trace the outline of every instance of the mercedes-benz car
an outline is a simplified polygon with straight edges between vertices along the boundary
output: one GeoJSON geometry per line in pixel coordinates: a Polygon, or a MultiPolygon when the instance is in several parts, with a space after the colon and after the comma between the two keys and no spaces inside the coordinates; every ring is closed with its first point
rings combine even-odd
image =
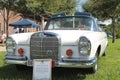
{"type": "Polygon", "coordinates": [[[20,65],[33,66],[33,60],[36,59],[52,59],[52,67],[64,67],[83,68],[90,68],[92,72],[96,72],[98,69],[98,60],[100,56],[104,56],[106,55],[105,51],[108,43],[106,33],[100,28],[98,22],[97,24],[97,19],[93,17],[90,13],[82,12],[84,13],[78,12],[77,12],[73,14],[75,15],[68,15],[65,13],[56,14],[51,17],[47,22],[46,26],[45,26],[44,30],[38,32],[28,33],[23,33],[11,35],[7,38],[6,45],[7,54],[5,57],[5,62],[8,63],[16,64],[20,65]]]}

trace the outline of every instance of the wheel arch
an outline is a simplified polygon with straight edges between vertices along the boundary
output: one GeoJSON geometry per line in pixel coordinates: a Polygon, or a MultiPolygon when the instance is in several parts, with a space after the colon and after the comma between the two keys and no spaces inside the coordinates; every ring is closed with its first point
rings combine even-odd
{"type": "Polygon", "coordinates": [[[99,45],[96,52],[97,52],[98,56],[100,56],[101,49],[101,45],[99,45]]]}

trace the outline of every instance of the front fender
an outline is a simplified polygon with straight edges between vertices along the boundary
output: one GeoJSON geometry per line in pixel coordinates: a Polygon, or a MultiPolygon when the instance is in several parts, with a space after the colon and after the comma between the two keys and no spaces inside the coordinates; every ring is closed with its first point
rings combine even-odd
{"type": "Polygon", "coordinates": [[[90,40],[91,44],[91,50],[90,57],[94,57],[96,53],[96,52],[100,46],[100,51],[99,56],[100,56],[104,53],[107,46],[108,40],[107,41],[107,36],[105,32],[94,32],[90,34],[86,34],[83,36],[85,36],[90,40]]]}
{"type": "Polygon", "coordinates": [[[29,44],[30,40],[30,38],[33,33],[17,33],[19,34],[15,34],[8,36],[11,37],[16,43],[17,44],[29,44]]]}

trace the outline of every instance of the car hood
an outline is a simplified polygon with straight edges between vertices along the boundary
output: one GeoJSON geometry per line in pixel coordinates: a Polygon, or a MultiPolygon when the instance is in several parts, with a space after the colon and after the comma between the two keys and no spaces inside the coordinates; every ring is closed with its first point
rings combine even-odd
{"type": "Polygon", "coordinates": [[[17,44],[29,44],[31,35],[35,32],[31,32],[33,33],[21,33],[15,34],[8,36],[11,37],[16,43],[17,44]]]}
{"type": "MultiPolygon", "coordinates": [[[[58,36],[59,39],[60,37],[60,41],[61,45],[78,45],[79,39],[81,36],[84,36],[88,38],[91,42],[92,43],[96,42],[101,39],[98,39],[102,37],[97,37],[102,35],[100,34],[99,33],[99,32],[92,31],[80,30],[46,30],[42,32],[46,33],[49,34],[54,34],[58,36]]],[[[9,37],[13,38],[13,39],[16,43],[17,44],[30,44],[30,39],[32,34],[36,33],[38,32],[33,32],[31,33],[23,33],[11,35],[9,37]]],[[[101,34],[103,35],[104,34],[106,33],[101,34]]],[[[102,36],[105,37],[107,36],[102,36]]],[[[41,32],[43,31],[39,31],[41,32]]]]}
{"type": "Polygon", "coordinates": [[[82,31],[78,30],[48,30],[50,31],[46,30],[48,31],[44,31],[48,33],[53,33],[57,34],[60,38],[61,42],[61,45],[78,45],[79,39],[80,37],[93,32],[89,31],[84,31],[80,30],[82,31]]]}

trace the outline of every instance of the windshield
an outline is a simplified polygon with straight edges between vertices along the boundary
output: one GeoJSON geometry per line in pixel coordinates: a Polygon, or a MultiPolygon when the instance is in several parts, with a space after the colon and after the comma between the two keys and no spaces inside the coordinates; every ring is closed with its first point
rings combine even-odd
{"type": "Polygon", "coordinates": [[[94,24],[94,22],[92,18],[86,17],[77,17],[74,16],[70,17],[66,17],[54,18],[49,21],[51,22],[48,22],[47,27],[48,30],[94,30],[94,26],[93,28],[94,24]]]}

